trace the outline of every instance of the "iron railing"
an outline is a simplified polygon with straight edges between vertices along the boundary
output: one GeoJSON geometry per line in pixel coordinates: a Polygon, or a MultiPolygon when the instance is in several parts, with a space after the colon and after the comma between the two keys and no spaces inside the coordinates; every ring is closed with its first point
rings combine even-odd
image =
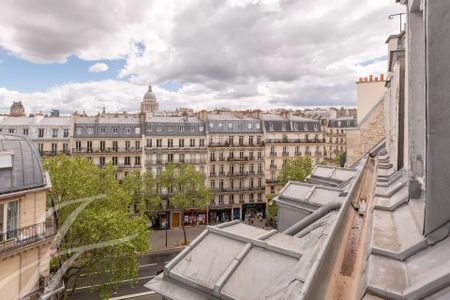
{"type": "Polygon", "coordinates": [[[16,249],[20,247],[34,243],[38,241],[46,239],[56,234],[57,230],[54,220],[49,220],[39,223],[29,226],[21,228],[10,230],[0,234],[0,253],[2,253],[16,249]]]}

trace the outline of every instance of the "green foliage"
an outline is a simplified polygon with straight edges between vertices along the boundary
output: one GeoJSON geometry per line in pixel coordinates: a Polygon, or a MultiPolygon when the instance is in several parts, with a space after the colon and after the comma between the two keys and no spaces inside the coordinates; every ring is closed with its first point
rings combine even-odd
{"type": "Polygon", "coordinates": [[[306,177],[311,173],[312,169],[312,160],[307,157],[298,157],[298,158],[287,160],[280,173],[278,177],[279,183],[284,186],[289,180],[296,181],[301,181],[301,182],[305,181],[306,177]]]}
{"type": "MultiPolygon", "coordinates": [[[[189,164],[168,164],[158,178],[161,186],[169,190],[169,200],[172,207],[178,209],[182,210],[182,216],[184,215],[184,211],[189,208],[206,209],[209,202],[214,198],[214,194],[212,192],[204,183],[204,177],[202,173],[196,170],[194,166],[189,164]]],[[[184,217],[181,223],[184,235],[184,243],[187,244],[186,234],[184,224],[184,217]]]]}
{"type": "Polygon", "coordinates": [[[136,199],[129,195],[129,191],[120,186],[115,178],[116,173],[111,164],[102,169],[85,159],[61,156],[44,161],[44,168],[49,172],[52,183],[52,187],[49,198],[53,205],[62,205],[69,204],[57,210],[57,221],[59,229],[67,222],[71,223],[68,231],[62,238],[58,249],[60,254],[53,259],[52,265],[61,265],[72,257],[70,250],[90,245],[96,245],[120,239],[126,239],[117,244],[91,249],[81,254],[62,277],[68,291],[80,284],[82,279],[81,274],[89,274],[89,279],[95,282],[98,280],[104,284],[94,289],[99,289],[103,298],[108,298],[117,286],[116,282],[127,279],[136,279],[138,275],[138,267],[136,254],[147,250],[149,246],[148,240],[149,234],[146,217],[138,214],[131,217],[130,208],[136,199]],[[70,216],[83,202],[70,203],[74,200],[90,197],[104,195],[89,203],[75,219],[70,216]]]}
{"type": "Polygon", "coordinates": [[[335,155],[334,162],[337,166],[341,166],[341,163],[342,157],[344,154],[344,152],[343,151],[335,150],[334,153],[335,155]]]}
{"type": "Polygon", "coordinates": [[[124,181],[123,187],[131,197],[131,203],[130,208],[132,212],[136,215],[145,215],[150,218],[153,214],[158,208],[161,202],[160,198],[157,192],[157,181],[151,172],[147,172],[143,174],[138,171],[134,171],[127,176],[124,181]]]}

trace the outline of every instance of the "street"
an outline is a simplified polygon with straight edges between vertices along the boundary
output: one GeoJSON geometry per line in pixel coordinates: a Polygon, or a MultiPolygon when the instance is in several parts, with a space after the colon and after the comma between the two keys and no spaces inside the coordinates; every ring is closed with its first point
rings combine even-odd
{"type": "MultiPolygon", "coordinates": [[[[151,291],[144,287],[144,284],[151,280],[156,274],[162,270],[165,264],[176,256],[183,248],[176,248],[160,251],[153,251],[138,257],[139,269],[139,276],[135,286],[131,288],[129,280],[123,281],[119,286],[118,291],[111,296],[110,300],[120,300],[124,299],[135,300],[158,300],[163,299],[159,295],[151,291]]],[[[86,275],[85,284],[76,288],[75,292],[68,298],[72,300],[97,300],[101,298],[98,293],[92,292],[92,287],[95,287],[99,283],[90,281],[89,275],[86,275]]]]}

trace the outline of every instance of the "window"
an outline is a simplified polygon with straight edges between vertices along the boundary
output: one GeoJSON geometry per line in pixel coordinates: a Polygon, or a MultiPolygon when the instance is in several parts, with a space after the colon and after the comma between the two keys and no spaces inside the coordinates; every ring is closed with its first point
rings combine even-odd
{"type": "Polygon", "coordinates": [[[214,127],[214,123],[210,122],[212,123],[209,123],[211,129],[215,128],[214,127]]]}
{"type": "Polygon", "coordinates": [[[27,128],[25,129],[23,129],[23,135],[28,136],[29,134],[29,129],[27,128]]]}
{"type": "Polygon", "coordinates": [[[103,152],[106,150],[106,142],[104,141],[100,141],[100,151],[103,152]]]}
{"type": "Polygon", "coordinates": [[[38,149],[40,153],[43,153],[44,149],[44,144],[43,143],[39,143],[38,145],[38,149]]]}
{"type": "Polygon", "coordinates": [[[161,148],[162,146],[162,139],[156,139],[157,144],[157,148],[161,148]]]}
{"type": "Polygon", "coordinates": [[[135,141],[135,150],[141,150],[140,141],[135,141]]]}
{"type": "Polygon", "coordinates": [[[167,155],[168,161],[168,163],[172,163],[173,161],[173,156],[174,158],[173,153],[171,153],[167,155]]]}
{"type": "Polygon", "coordinates": [[[140,134],[140,127],[135,127],[135,134],[138,135],[140,134]]]}
{"type": "Polygon", "coordinates": [[[200,132],[203,132],[204,131],[204,127],[202,126],[200,126],[199,129],[200,132]]]}
{"type": "Polygon", "coordinates": [[[168,148],[172,148],[173,146],[173,139],[169,139],[167,140],[168,142],[168,148]]]}
{"type": "Polygon", "coordinates": [[[228,140],[230,145],[233,145],[234,143],[234,141],[233,138],[234,140],[233,136],[229,136],[229,139],[228,140]]]}
{"type": "Polygon", "coordinates": [[[183,153],[179,154],[179,161],[180,163],[184,163],[185,161],[185,155],[186,154],[183,153]]]}
{"type": "Polygon", "coordinates": [[[179,130],[180,132],[184,132],[184,125],[180,125],[182,126],[179,126],[179,130]]]}
{"type": "Polygon", "coordinates": [[[223,129],[223,125],[220,121],[220,123],[218,123],[218,127],[220,131],[221,130],[223,129]]]}
{"type": "Polygon", "coordinates": [[[75,142],[76,146],[76,151],[79,152],[80,152],[82,147],[81,146],[81,141],[77,141],[75,142]]]}
{"type": "Polygon", "coordinates": [[[68,154],[69,152],[68,147],[68,143],[63,143],[63,153],[68,154]]]}
{"type": "Polygon", "coordinates": [[[89,152],[93,152],[92,145],[92,141],[87,141],[87,151],[89,152]]]}
{"type": "Polygon", "coordinates": [[[174,128],[174,126],[168,126],[168,132],[173,132],[174,128]]]}
{"type": "Polygon", "coordinates": [[[190,147],[195,147],[195,139],[191,138],[190,141],[190,147]]]}
{"type": "Polygon", "coordinates": [[[282,123],[282,131],[286,131],[286,124],[284,123],[282,123]]]}
{"type": "Polygon", "coordinates": [[[241,131],[243,130],[243,123],[239,122],[238,125],[238,130],[241,131]]]}
{"type": "Polygon", "coordinates": [[[249,145],[253,145],[253,136],[249,136],[249,145]]]}
{"type": "Polygon", "coordinates": [[[82,133],[82,127],[77,127],[76,129],[76,133],[77,135],[81,135],[82,133]]]}
{"type": "Polygon", "coordinates": [[[70,129],[67,128],[63,129],[63,136],[64,138],[68,138],[69,136],[69,130],[70,129]]]}
{"type": "Polygon", "coordinates": [[[43,129],[38,129],[38,136],[39,138],[43,138],[44,136],[45,130],[43,129]]]}
{"type": "Polygon", "coordinates": [[[199,142],[200,147],[204,147],[205,146],[204,139],[200,139],[199,142]]]}
{"type": "MultiPolygon", "coordinates": [[[[7,233],[6,238],[7,239],[15,238],[17,234],[18,223],[19,209],[19,201],[9,201],[11,202],[1,203],[0,206],[0,232],[7,233]]],[[[2,240],[4,235],[0,235],[0,241],[2,240]]]]}
{"type": "Polygon", "coordinates": [[[261,136],[257,136],[257,144],[260,145],[261,143],[261,136]]]}
{"type": "Polygon", "coordinates": [[[91,133],[92,135],[94,131],[92,127],[88,127],[87,129],[87,133],[91,135],[91,133]]]}
{"type": "Polygon", "coordinates": [[[118,134],[119,129],[117,128],[119,127],[113,127],[112,130],[113,134],[118,134]]]}
{"type": "Polygon", "coordinates": [[[260,129],[260,123],[256,123],[256,129],[260,129]]]}
{"type": "Polygon", "coordinates": [[[105,166],[106,162],[105,157],[101,156],[99,159],[99,164],[101,167],[105,166]]]}
{"type": "Polygon", "coordinates": [[[179,146],[180,148],[184,147],[184,139],[179,139],[179,146]]]}
{"type": "Polygon", "coordinates": [[[191,133],[192,132],[196,131],[195,130],[195,126],[194,125],[190,126],[191,133]]]}
{"type": "Polygon", "coordinates": [[[147,131],[152,131],[152,125],[147,125],[147,131]]]}
{"type": "Polygon", "coordinates": [[[146,142],[146,147],[151,148],[152,146],[152,139],[147,139],[146,142]]]}
{"type": "Polygon", "coordinates": [[[129,141],[125,141],[125,150],[130,150],[131,146],[130,147],[131,142],[129,141]]]}
{"type": "Polygon", "coordinates": [[[269,130],[272,131],[274,130],[274,127],[272,122],[270,122],[269,125],[269,130]]]}
{"type": "Polygon", "coordinates": [[[51,150],[52,154],[56,154],[57,152],[57,144],[56,143],[52,143],[51,146],[51,150]]]}
{"type": "Polygon", "coordinates": [[[8,129],[8,131],[10,134],[14,134],[15,130],[13,128],[9,128],[11,129],[8,129]]]}
{"type": "Polygon", "coordinates": [[[248,129],[252,129],[252,123],[249,122],[248,125],[248,129]]]}
{"type": "Polygon", "coordinates": [[[125,156],[124,161],[124,165],[126,166],[130,166],[131,164],[131,160],[130,156],[125,156]]]}
{"type": "Polygon", "coordinates": [[[131,132],[131,128],[130,127],[126,127],[125,130],[125,134],[130,134],[131,132]]]}
{"type": "Polygon", "coordinates": [[[239,197],[240,204],[241,203],[245,202],[244,201],[244,194],[240,194],[239,197]]]}
{"type": "Polygon", "coordinates": [[[141,157],[139,156],[135,156],[134,165],[136,166],[140,166],[141,164],[141,157]]]}
{"type": "Polygon", "coordinates": [[[242,146],[244,145],[244,137],[243,136],[239,136],[239,145],[242,146]]]}
{"type": "Polygon", "coordinates": [[[112,165],[117,166],[118,164],[118,157],[117,156],[113,156],[112,159],[112,165]]]}
{"type": "Polygon", "coordinates": [[[233,128],[233,123],[229,122],[231,123],[228,123],[228,128],[231,129],[233,128]]]}
{"type": "Polygon", "coordinates": [[[106,127],[101,127],[100,130],[100,134],[106,134],[106,127]]]}
{"type": "Polygon", "coordinates": [[[113,151],[118,152],[118,141],[113,141],[112,144],[113,151]]]}
{"type": "Polygon", "coordinates": [[[298,124],[296,123],[294,123],[294,130],[297,131],[298,129],[298,124]]]}
{"type": "Polygon", "coordinates": [[[211,179],[210,184],[211,189],[215,189],[215,180],[212,180],[211,179]]]}

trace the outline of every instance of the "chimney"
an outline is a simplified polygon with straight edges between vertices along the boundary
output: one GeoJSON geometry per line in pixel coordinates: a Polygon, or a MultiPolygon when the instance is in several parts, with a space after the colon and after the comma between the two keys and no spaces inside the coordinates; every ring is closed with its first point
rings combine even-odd
{"type": "Polygon", "coordinates": [[[374,79],[374,81],[378,81],[378,76],[375,76],[374,79]]]}
{"type": "Polygon", "coordinates": [[[368,80],[368,78],[366,77],[364,77],[364,82],[367,82],[368,80]]]}
{"type": "Polygon", "coordinates": [[[380,74],[380,80],[383,81],[384,81],[384,74],[380,74]]]}
{"type": "Polygon", "coordinates": [[[370,75],[369,77],[369,81],[371,81],[372,83],[373,79],[373,75],[370,75]]]}

